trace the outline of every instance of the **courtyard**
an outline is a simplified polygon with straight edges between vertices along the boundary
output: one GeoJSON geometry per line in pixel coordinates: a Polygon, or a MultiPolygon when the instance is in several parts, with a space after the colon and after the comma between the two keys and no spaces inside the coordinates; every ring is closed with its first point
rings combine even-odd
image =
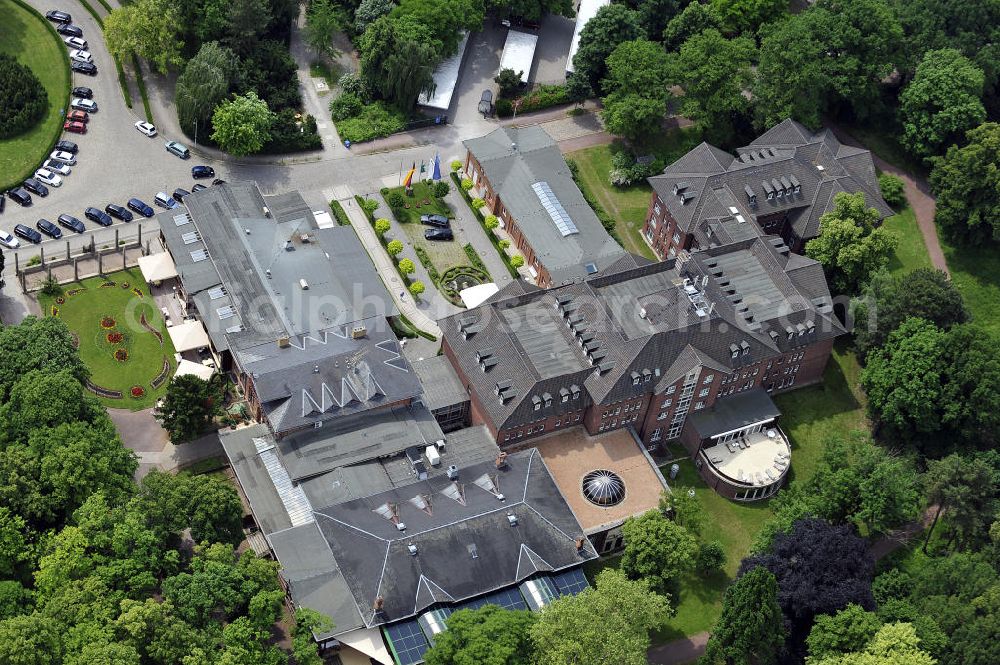
{"type": "Polygon", "coordinates": [[[74,336],[82,359],[92,373],[87,386],[107,407],[137,410],[150,407],[165,393],[167,385],[176,368],[174,348],[162,317],[138,269],[134,268],[101,277],[96,277],[62,285],[61,292],[53,295],[39,294],[38,301],[44,315],[58,317],[65,322],[74,336]]]}

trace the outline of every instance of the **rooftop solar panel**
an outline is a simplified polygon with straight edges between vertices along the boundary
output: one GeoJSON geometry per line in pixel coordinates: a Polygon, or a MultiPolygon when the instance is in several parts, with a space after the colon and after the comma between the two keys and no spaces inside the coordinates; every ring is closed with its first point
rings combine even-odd
{"type": "Polygon", "coordinates": [[[424,654],[430,646],[416,619],[384,627],[383,631],[397,660],[400,665],[413,665],[422,662],[424,654]]]}
{"type": "Polygon", "coordinates": [[[564,571],[552,576],[552,580],[561,595],[576,595],[590,586],[581,568],[575,568],[570,570],[564,571]]]}

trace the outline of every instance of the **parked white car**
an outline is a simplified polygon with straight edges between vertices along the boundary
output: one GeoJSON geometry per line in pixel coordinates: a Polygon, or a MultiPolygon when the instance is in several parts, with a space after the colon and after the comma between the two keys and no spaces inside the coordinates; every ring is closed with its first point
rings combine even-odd
{"type": "Polygon", "coordinates": [[[137,121],[134,126],[139,131],[148,137],[154,137],[157,135],[157,131],[154,125],[148,122],[144,121],[137,121]]]}
{"type": "Polygon", "coordinates": [[[61,175],[63,176],[67,176],[71,174],[72,170],[69,165],[50,159],[48,159],[43,163],[42,168],[61,175]]]}
{"type": "Polygon", "coordinates": [[[20,245],[18,240],[13,236],[11,234],[4,231],[0,231],[0,244],[10,249],[17,249],[20,245]]]}
{"type": "Polygon", "coordinates": [[[90,52],[83,50],[75,49],[70,51],[69,55],[70,59],[77,62],[81,62],[92,63],[92,56],[90,52]]]}
{"type": "Polygon", "coordinates": [[[72,49],[83,50],[88,49],[88,43],[85,39],[78,37],[73,36],[69,36],[64,38],[64,43],[72,49]]]}
{"type": "Polygon", "coordinates": [[[71,102],[71,108],[91,113],[98,111],[98,104],[92,100],[81,98],[74,98],[71,102]]]}
{"type": "Polygon", "coordinates": [[[50,155],[50,159],[72,166],[76,164],[76,157],[71,153],[64,151],[57,151],[52,152],[50,155]]]}
{"type": "Polygon", "coordinates": [[[48,169],[43,168],[37,170],[34,175],[35,178],[48,186],[57,187],[61,186],[62,182],[62,178],[48,169]]]}

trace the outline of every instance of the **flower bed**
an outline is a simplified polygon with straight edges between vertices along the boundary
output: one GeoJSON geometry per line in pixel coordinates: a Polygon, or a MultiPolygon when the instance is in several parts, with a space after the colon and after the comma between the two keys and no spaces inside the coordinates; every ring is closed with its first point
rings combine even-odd
{"type": "Polygon", "coordinates": [[[127,349],[119,348],[114,353],[114,357],[116,361],[123,362],[127,362],[129,355],[127,349]]]}
{"type": "Polygon", "coordinates": [[[61,305],[65,304],[65,298],[61,296],[57,296],[59,297],[56,297],[55,301],[57,305],[61,305]]]}
{"type": "Polygon", "coordinates": [[[133,288],[132,291],[133,294],[138,297],[141,298],[143,297],[143,293],[137,288],[133,288]]]}
{"type": "Polygon", "coordinates": [[[103,283],[102,283],[99,288],[113,288],[117,286],[117,283],[113,281],[108,281],[103,283]]]}
{"type": "Polygon", "coordinates": [[[136,399],[140,399],[145,396],[146,392],[142,386],[136,385],[130,388],[130,396],[136,399]]]}
{"type": "Polygon", "coordinates": [[[490,278],[488,273],[475,267],[469,266],[455,266],[447,270],[442,274],[439,285],[441,291],[449,300],[458,305],[462,303],[459,293],[463,289],[488,282],[490,278]]]}
{"type": "Polygon", "coordinates": [[[124,282],[121,284],[121,288],[125,290],[127,290],[130,288],[130,284],[128,282],[124,282]]]}
{"type": "Polygon", "coordinates": [[[57,307],[53,306],[51,308],[51,316],[56,317],[58,317],[59,313],[59,309],[57,307]]]}
{"type": "Polygon", "coordinates": [[[87,289],[83,288],[75,288],[77,289],[73,289],[66,292],[66,295],[71,297],[79,294],[85,291],[87,289]]]}
{"type": "Polygon", "coordinates": [[[107,333],[106,337],[107,341],[112,344],[119,344],[124,341],[124,334],[117,331],[107,333]]]}
{"type": "Polygon", "coordinates": [[[116,320],[110,316],[103,316],[100,322],[101,328],[109,330],[115,328],[117,324],[116,320]]]}

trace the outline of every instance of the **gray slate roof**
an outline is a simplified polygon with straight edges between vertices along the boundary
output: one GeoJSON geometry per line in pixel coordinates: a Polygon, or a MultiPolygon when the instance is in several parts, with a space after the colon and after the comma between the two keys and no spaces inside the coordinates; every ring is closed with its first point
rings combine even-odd
{"type": "Polygon", "coordinates": [[[439,355],[422,359],[413,363],[413,368],[419,378],[424,391],[423,402],[432,411],[441,408],[456,405],[469,400],[468,393],[447,357],[439,355]]]}
{"type": "Polygon", "coordinates": [[[719,237],[708,236],[707,229],[721,222],[732,222],[737,214],[749,221],[780,212],[787,214],[797,235],[805,240],[818,236],[820,216],[832,208],[834,194],[841,192],[863,192],[868,205],[877,209],[885,217],[895,214],[881,196],[871,155],[867,150],[841,144],[828,129],[813,133],[799,123],[789,119],[770,129],[749,145],[738,149],[736,157],[706,143],[701,144],[666,168],[663,173],[648,179],[683,231],[696,234],[702,247],[745,239],[749,230],[730,224],[720,229],[719,237]],[[767,187],[782,189],[782,181],[800,184],[800,193],[767,199],[767,187]],[[683,203],[674,191],[675,185],[686,185],[684,192],[693,197],[683,203]],[[750,204],[747,188],[756,195],[756,205],[750,204]]]}
{"type": "MultiPolygon", "coordinates": [[[[492,461],[461,469],[457,484],[442,476],[360,499],[315,510],[316,522],[352,594],[364,622],[369,627],[411,617],[437,602],[455,602],[510,586],[538,572],[560,570],[597,557],[547,469],[541,455],[534,449],[508,456],[506,466],[498,470],[492,461]],[[372,611],[377,596],[384,600],[383,613],[372,611]],[[495,483],[506,500],[497,499],[490,483],[495,483]],[[575,541],[584,538],[584,549],[578,552],[575,541]],[[405,532],[397,529],[396,521],[406,524],[405,532]],[[378,512],[397,516],[391,521],[378,512]],[[409,545],[416,546],[416,555],[410,554],[409,545]],[[517,520],[512,526],[509,515],[517,520]]],[[[280,533],[272,536],[273,543],[284,536],[280,533]]]]}
{"type": "Polygon", "coordinates": [[[589,274],[585,266],[592,263],[600,273],[624,255],[624,250],[610,237],[574,182],[562,154],[553,140],[540,126],[517,128],[499,128],[485,136],[463,142],[483,168],[492,186],[510,212],[541,263],[546,267],[555,285],[581,279],[589,274]],[[570,217],[578,232],[564,236],[553,221],[532,185],[547,182],[553,193],[570,217]]]}
{"type": "Polygon", "coordinates": [[[591,403],[609,403],[635,396],[648,389],[644,379],[633,386],[634,375],[650,375],[659,391],[699,365],[729,373],[741,366],[845,333],[832,311],[832,301],[819,263],[790,253],[779,237],[754,237],[740,242],[697,252],[683,265],[673,260],[657,263],[633,261],[631,266],[573,284],[546,290],[504,290],[476,309],[440,320],[439,324],[462,369],[494,423],[500,428],[587,407],[591,403]],[[546,331],[546,342],[536,348],[524,345],[525,329],[531,340],[538,329],[546,331]],[[533,402],[548,393],[553,405],[537,414],[533,402]],[[561,394],[583,386],[579,400],[562,401],[561,394]],[[749,354],[733,360],[731,347],[748,344],[749,354]],[[690,297],[684,282],[698,285],[690,297]],[[799,328],[807,332],[811,324],[814,332],[799,337],[799,328]],[[483,356],[497,361],[484,367],[483,356]],[[789,341],[787,327],[796,332],[789,341]],[[503,387],[505,400],[496,394],[503,387]]]}

